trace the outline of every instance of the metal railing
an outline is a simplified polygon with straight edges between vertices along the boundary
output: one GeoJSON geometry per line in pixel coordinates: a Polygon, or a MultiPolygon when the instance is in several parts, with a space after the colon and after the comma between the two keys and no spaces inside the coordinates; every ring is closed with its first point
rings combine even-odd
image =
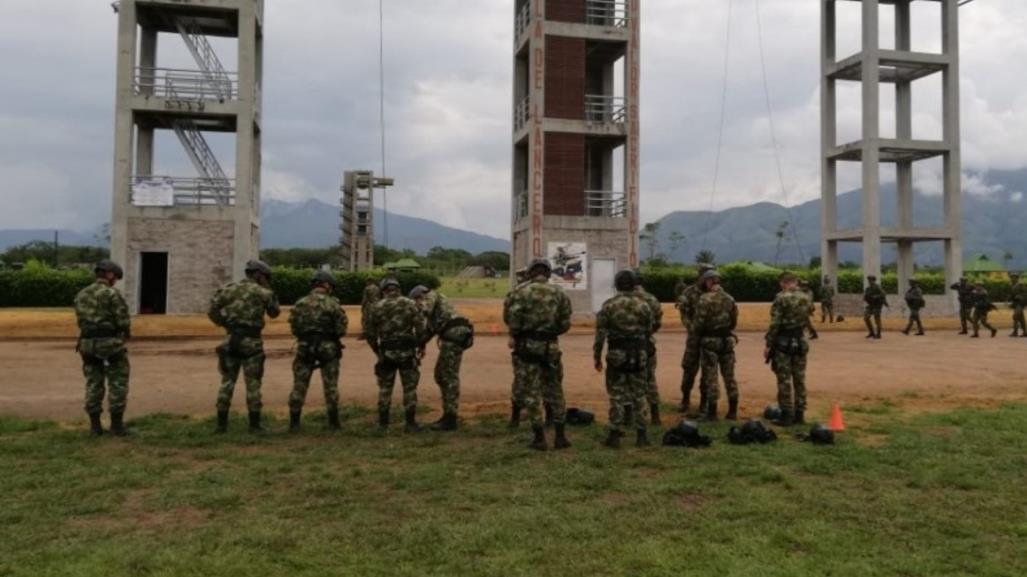
{"type": "Polygon", "coordinates": [[[515,105],[514,116],[514,132],[521,130],[527,124],[531,117],[530,102],[530,96],[526,96],[515,105]]]}
{"type": "MultiPolygon", "coordinates": [[[[175,23],[182,38],[197,64],[201,70],[214,86],[221,87],[229,80],[228,74],[206,36],[201,33],[198,25],[193,20],[178,18],[175,23]]],[[[227,99],[228,95],[222,97],[227,99]]]]}
{"type": "Polygon", "coordinates": [[[527,0],[515,16],[515,40],[521,37],[522,34],[527,30],[530,25],[531,19],[531,0],[527,0]]]}
{"type": "Polygon", "coordinates": [[[219,79],[214,79],[204,71],[161,68],[138,67],[136,71],[134,82],[134,91],[136,95],[162,97],[170,100],[189,101],[218,101],[235,100],[238,95],[238,75],[234,73],[227,73],[219,79]]]}
{"type": "Polygon", "coordinates": [[[585,118],[586,122],[595,123],[615,123],[620,124],[625,122],[627,113],[626,98],[621,96],[593,95],[585,95],[585,118]]]}
{"type": "Polygon", "coordinates": [[[585,191],[586,203],[586,216],[595,217],[622,218],[626,216],[626,198],[624,192],[606,191],[585,191]]]}
{"type": "Polygon", "coordinates": [[[623,28],[627,26],[628,21],[627,4],[626,0],[587,0],[586,5],[586,24],[608,27],[623,28]]]}
{"type": "Polygon", "coordinates": [[[234,179],[193,178],[160,176],[137,176],[132,179],[130,193],[130,202],[136,206],[234,206],[236,202],[236,184],[234,179]],[[164,202],[170,199],[164,198],[158,199],[152,198],[144,200],[137,196],[137,186],[155,183],[164,187],[172,202],[164,202]]]}
{"type": "Polygon", "coordinates": [[[529,211],[529,196],[527,187],[525,183],[519,181],[515,181],[514,186],[514,207],[516,220],[527,218],[529,211]]]}

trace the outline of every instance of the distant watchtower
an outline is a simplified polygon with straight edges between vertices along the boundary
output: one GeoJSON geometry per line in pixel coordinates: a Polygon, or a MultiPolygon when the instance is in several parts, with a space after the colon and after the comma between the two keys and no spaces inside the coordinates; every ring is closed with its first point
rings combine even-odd
{"type": "Polygon", "coordinates": [[[911,0],[860,0],[862,17],[862,46],[860,52],[838,60],[836,54],[837,6],[843,0],[820,0],[822,15],[822,231],[823,235],[822,260],[825,273],[837,278],[839,242],[862,242],[864,275],[881,275],[881,243],[897,243],[899,295],[905,291],[914,272],[913,245],[918,242],[943,242],[948,286],[956,281],[962,272],[960,123],[958,0],[929,0],[940,4],[941,53],[913,52],[911,46],[911,0]],[[943,158],[944,223],[938,228],[915,227],[913,220],[913,167],[915,162],[937,157],[943,158]],[[935,74],[942,74],[942,140],[918,140],[913,133],[912,90],[914,82],[935,74]],[[838,162],[860,162],[862,174],[862,227],[839,231],[837,209],[837,166],[838,162]],[[836,86],[838,82],[860,82],[862,107],[862,136],[858,141],[837,143],[837,103],[836,86]],[[894,163],[897,168],[897,221],[894,228],[881,227],[880,178],[882,163],[894,163]],[[882,83],[894,84],[896,103],[896,129],[894,138],[881,138],[880,93],[882,83]],[[894,7],[895,36],[894,50],[882,49],[879,28],[882,3],[894,7]]]}
{"type": "Polygon", "coordinates": [[[392,178],[376,177],[373,171],[367,170],[345,171],[342,191],[340,215],[341,219],[340,253],[342,270],[354,272],[370,270],[374,268],[374,248],[375,242],[374,219],[374,189],[393,186],[394,182],[392,178]]]}
{"type": "Polygon", "coordinates": [[[133,313],[193,313],[205,311],[211,294],[220,284],[243,275],[245,263],[258,255],[261,153],[261,94],[263,51],[263,0],[124,0],[113,4],[119,15],[115,141],[111,243],[112,257],[125,268],[124,292],[133,313]],[[166,174],[155,166],[155,135],[159,130],[175,134],[195,170],[195,174],[166,174]],[[175,69],[158,66],[158,40],[169,35],[179,35],[195,62],[195,68],[175,69]],[[235,166],[222,167],[203,134],[215,132],[235,134],[235,166]],[[211,45],[209,37],[238,38],[238,58],[235,71],[227,70],[211,45]]]}
{"type": "Polygon", "coordinates": [[[512,228],[514,270],[526,265],[534,258],[550,258],[554,267],[554,282],[566,287],[577,312],[594,311],[613,293],[613,276],[618,269],[638,265],[640,0],[515,0],[512,228]]]}

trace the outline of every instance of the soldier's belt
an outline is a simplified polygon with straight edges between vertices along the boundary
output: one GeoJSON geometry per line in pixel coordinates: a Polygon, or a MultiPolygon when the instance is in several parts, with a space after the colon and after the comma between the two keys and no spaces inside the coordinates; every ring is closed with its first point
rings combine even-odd
{"type": "Polygon", "coordinates": [[[609,349],[629,350],[636,350],[649,345],[648,339],[644,337],[619,337],[608,339],[609,349]]]}
{"type": "Polygon", "coordinates": [[[112,329],[94,329],[92,330],[85,330],[80,333],[80,338],[87,339],[115,338],[121,335],[121,333],[112,329]]]}
{"type": "Polygon", "coordinates": [[[732,333],[730,329],[722,329],[720,330],[715,330],[707,331],[701,334],[699,338],[729,338],[733,337],[732,333]]]}
{"type": "Polygon", "coordinates": [[[558,334],[541,331],[525,331],[517,334],[515,339],[522,340],[530,340],[542,342],[548,342],[550,343],[558,341],[558,334]]]}
{"type": "Polygon", "coordinates": [[[303,341],[314,341],[335,340],[339,339],[336,335],[325,332],[304,332],[296,335],[297,339],[303,341]]]}
{"type": "Polygon", "coordinates": [[[230,336],[238,338],[261,338],[262,328],[246,327],[228,327],[227,331],[230,336]]]}
{"type": "Polygon", "coordinates": [[[804,328],[796,328],[798,329],[779,330],[777,334],[777,338],[784,338],[788,339],[797,338],[802,338],[804,335],[804,328]]]}
{"type": "Polygon", "coordinates": [[[382,340],[379,346],[382,351],[389,351],[412,350],[418,348],[418,343],[412,337],[409,338],[382,340]]]}

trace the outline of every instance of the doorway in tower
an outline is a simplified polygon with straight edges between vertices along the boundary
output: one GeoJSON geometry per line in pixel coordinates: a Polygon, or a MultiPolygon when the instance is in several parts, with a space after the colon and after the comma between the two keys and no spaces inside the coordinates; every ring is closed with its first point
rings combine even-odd
{"type": "Polygon", "coordinates": [[[154,314],[161,315],[167,313],[168,283],[168,270],[169,260],[167,252],[142,252],[140,260],[139,314],[154,314]]]}

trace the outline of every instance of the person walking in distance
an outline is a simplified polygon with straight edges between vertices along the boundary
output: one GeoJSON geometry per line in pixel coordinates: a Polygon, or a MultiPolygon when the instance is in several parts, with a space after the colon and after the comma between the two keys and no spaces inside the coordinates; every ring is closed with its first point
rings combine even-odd
{"type": "Polygon", "coordinates": [[[1011,272],[1010,277],[1011,282],[1010,305],[1012,310],[1013,324],[1013,332],[1009,335],[1012,337],[1022,337],[1027,338],[1027,322],[1025,322],[1025,314],[1024,310],[1027,305],[1027,284],[1021,283],[1019,274],[1011,272]]]}
{"type": "Polygon", "coordinates": [[[974,289],[974,305],[972,319],[973,333],[972,338],[979,338],[979,327],[982,326],[990,330],[992,339],[996,336],[998,331],[988,322],[989,312],[996,309],[987,290],[982,282],[976,282],[974,289]]]}
{"type": "Polygon", "coordinates": [[[836,290],[831,281],[830,276],[825,275],[822,282],[820,294],[821,306],[821,323],[823,324],[825,320],[833,324],[835,320],[833,305],[834,298],[836,294],[836,290]]]}
{"type": "Polygon", "coordinates": [[[865,304],[864,315],[864,321],[869,333],[866,338],[873,339],[881,339],[881,325],[882,307],[889,307],[886,294],[883,289],[878,283],[875,275],[867,276],[868,285],[865,290],[863,299],[865,304]]]}
{"type": "Polygon", "coordinates": [[[908,288],[905,294],[905,300],[906,304],[909,309],[909,318],[906,328],[901,332],[905,335],[909,335],[912,328],[915,324],[917,328],[916,336],[921,336],[925,334],[921,319],[920,312],[926,305],[922,290],[919,286],[919,282],[915,279],[910,279],[908,288]]]}
{"type": "Polygon", "coordinates": [[[963,275],[958,282],[950,286],[950,289],[957,291],[959,307],[959,314],[961,329],[958,334],[964,335],[968,334],[968,329],[971,322],[975,299],[974,292],[974,287],[969,283],[967,278],[963,275]]]}

